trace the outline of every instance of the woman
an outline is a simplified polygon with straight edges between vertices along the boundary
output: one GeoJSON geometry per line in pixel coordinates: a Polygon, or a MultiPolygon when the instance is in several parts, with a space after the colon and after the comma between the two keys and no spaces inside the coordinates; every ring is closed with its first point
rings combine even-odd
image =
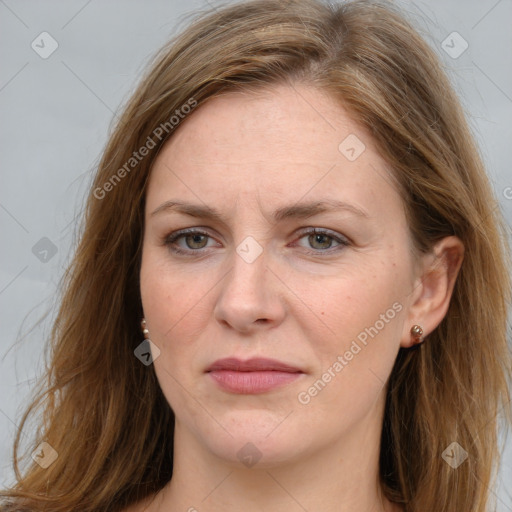
{"type": "Polygon", "coordinates": [[[362,0],[331,7],[313,0],[286,2],[258,0],[225,7],[200,17],[161,52],[125,110],[107,146],[88,201],[84,227],[52,336],[52,360],[47,379],[23,420],[39,405],[44,406],[44,421],[32,451],[33,463],[21,474],[17,486],[4,492],[4,510],[99,511],[335,510],[350,511],[489,511],[493,473],[498,459],[497,414],[509,401],[507,382],[511,367],[506,338],[506,315],[510,297],[504,233],[489,183],[457,99],[431,50],[394,8],[362,0]]]}

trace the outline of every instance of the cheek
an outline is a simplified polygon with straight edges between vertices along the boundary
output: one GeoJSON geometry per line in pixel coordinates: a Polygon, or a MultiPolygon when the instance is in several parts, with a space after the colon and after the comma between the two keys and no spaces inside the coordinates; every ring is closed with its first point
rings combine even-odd
{"type": "MultiPolygon", "coordinates": [[[[364,272],[358,272],[342,279],[330,280],[323,286],[310,287],[307,297],[315,315],[308,314],[309,321],[303,320],[302,329],[306,331],[318,363],[315,374],[310,383],[315,389],[304,388],[305,393],[310,389],[317,407],[322,408],[341,404],[355,415],[362,414],[378,396],[389,376],[398,352],[404,318],[405,306],[402,302],[406,283],[393,264],[381,263],[364,272]]],[[[305,288],[301,293],[307,293],[305,288]]]]}
{"type": "Polygon", "coordinates": [[[311,332],[317,332],[321,343],[324,339],[327,345],[332,344],[334,340],[339,340],[340,346],[348,340],[360,338],[363,342],[367,330],[374,327],[379,331],[391,331],[390,325],[395,329],[404,307],[401,302],[407,285],[393,265],[386,264],[374,265],[370,268],[347,272],[341,277],[322,280],[314,279],[297,279],[296,291],[298,296],[304,298],[304,303],[308,306],[309,314],[299,316],[305,325],[309,324],[311,332]]]}
{"type": "Polygon", "coordinates": [[[392,293],[393,288],[386,280],[367,282],[362,280],[339,284],[336,291],[330,289],[327,297],[317,303],[320,317],[330,329],[317,322],[317,326],[325,335],[314,334],[313,322],[304,328],[309,329],[307,336],[317,363],[314,374],[299,390],[297,398],[304,408],[304,415],[315,411],[313,417],[330,418],[331,426],[336,432],[366,416],[382,396],[384,387],[393,367],[398,351],[404,308],[399,299],[399,292],[392,293]]]}
{"type": "Polygon", "coordinates": [[[140,285],[142,304],[151,340],[160,350],[160,354],[154,361],[154,370],[163,392],[173,410],[182,410],[189,407],[184,399],[187,395],[183,393],[183,389],[192,389],[190,378],[190,362],[197,360],[198,348],[194,342],[204,328],[207,321],[206,311],[208,298],[207,293],[210,286],[206,279],[196,279],[185,272],[169,269],[168,263],[158,254],[150,248],[143,255],[140,276],[140,285]]]}
{"type": "Polygon", "coordinates": [[[172,339],[177,331],[183,332],[183,326],[192,327],[192,331],[186,331],[190,336],[194,333],[196,324],[199,330],[198,322],[208,300],[208,291],[213,285],[210,281],[209,276],[202,273],[200,275],[174,267],[171,268],[168,261],[158,253],[150,248],[143,255],[140,276],[140,284],[142,304],[150,332],[153,337],[164,345],[168,344],[167,340],[172,339]]]}

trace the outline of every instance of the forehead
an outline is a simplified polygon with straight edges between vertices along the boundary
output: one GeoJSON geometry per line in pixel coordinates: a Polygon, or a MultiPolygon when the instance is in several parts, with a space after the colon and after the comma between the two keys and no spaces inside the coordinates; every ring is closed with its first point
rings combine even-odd
{"type": "Polygon", "coordinates": [[[362,201],[378,207],[379,203],[400,203],[388,170],[369,134],[351,118],[343,107],[328,95],[313,87],[298,84],[277,86],[254,92],[232,92],[210,99],[185,119],[163,148],[154,164],[148,192],[149,207],[156,206],[155,202],[168,200],[169,193],[207,203],[217,201],[217,206],[232,204],[234,198],[250,201],[252,197],[265,198],[266,204],[297,200],[306,195],[310,200],[321,199],[351,199],[357,203],[362,201]]]}
{"type": "Polygon", "coordinates": [[[360,138],[371,144],[368,135],[352,121],[341,105],[318,89],[309,86],[297,85],[278,85],[255,91],[231,92],[210,99],[186,119],[168,143],[168,148],[177,147],[188,152],[185,156],[189,162],[200,162],[215,156],[213,163],[226,164],[236,164],[239,156],[244,153],[243,163],[276,160],[317,162],[321,165],[337,159],[339,155],[338,143],[348,135],[358,133],[360,138]]]}

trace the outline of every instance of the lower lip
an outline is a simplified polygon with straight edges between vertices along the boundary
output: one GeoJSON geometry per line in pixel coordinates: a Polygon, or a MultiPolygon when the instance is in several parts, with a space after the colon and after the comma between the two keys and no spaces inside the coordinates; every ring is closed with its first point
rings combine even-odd
{"type": "Polygon", "coordinates": [[[266,392],[290,383],[299,378],[302,373],[298,372],[294,373],[278,371],[244,371],[218,370],[209,372],[209,374],[217,383],[221,388],[232,393],[245,394],[254,394],[266,392]]]}

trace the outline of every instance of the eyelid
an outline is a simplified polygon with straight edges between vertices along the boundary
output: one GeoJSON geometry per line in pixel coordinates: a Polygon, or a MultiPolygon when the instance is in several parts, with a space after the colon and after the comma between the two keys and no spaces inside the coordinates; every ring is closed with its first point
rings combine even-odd
{"type": "Polygon", "coordinates": [[[208,236],[213,239],[212,235],[203,228],[199,227],[194,227],[192,228],[186,228],[175,231],[169,234],[164,237],[164,241],[174,241],[181,236],[186,235],[193,235],[195,234],[208,236]]]}
{"type": "Polygon", "coordinates": [[[316,227],[310,226],[311,227],[301,228],[298,232],[301,236],[301,237],[307,234],[324,234],[332,238],[341,243],[351,243],[351,240],[347,237],[335,231],[325,228],[316,227]]]}

